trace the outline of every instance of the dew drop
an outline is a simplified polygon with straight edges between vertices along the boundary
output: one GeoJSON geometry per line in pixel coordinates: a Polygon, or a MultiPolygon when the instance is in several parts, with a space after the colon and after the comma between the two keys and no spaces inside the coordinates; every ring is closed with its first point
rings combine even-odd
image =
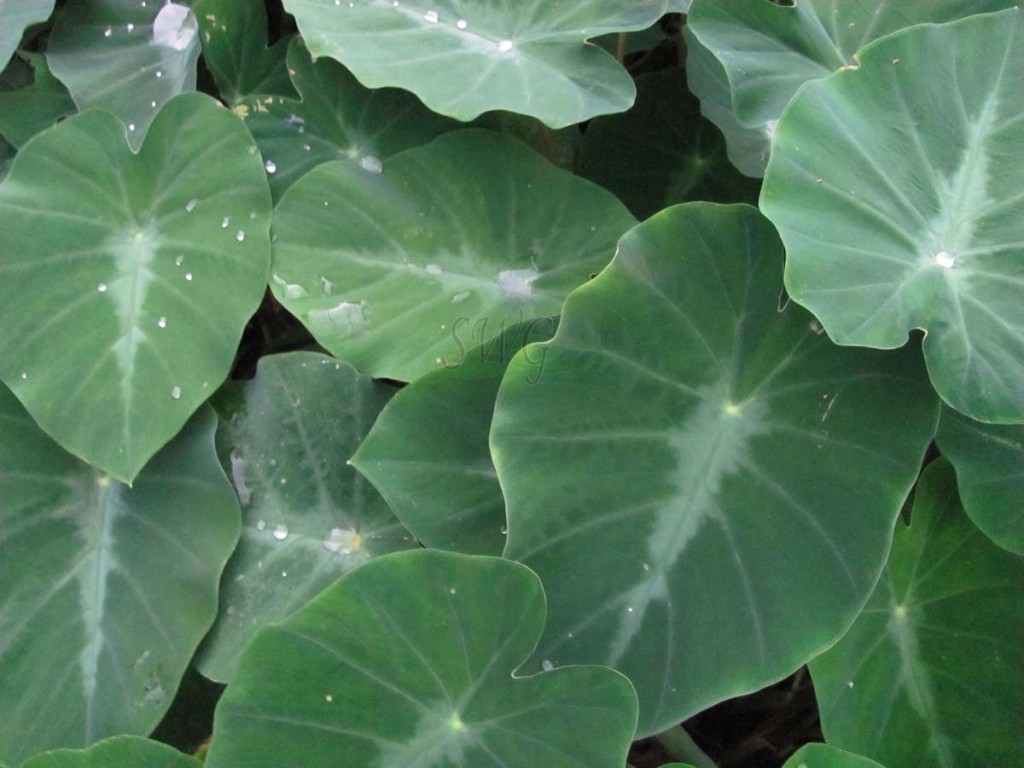
{"type": "Polygon", "coordinates": [[[181,266],[184,260],[184,256],[180,255],[175,258],[174,262],[175,266],[181,266]]]}
{"type": "Polygon", "coordinates": [[[163,74],[162,70],[157,70],[155,73],[155,77],[159,79],[160,78],[162,78],[163,74]]]}
{"type": "Polygon", "coordinates": [[[457,19],[456,25],[458,29],[466,29],[468,26],[468,22],[464,19],[457,19]]]}
{"type": "Polygon", "coordinates": [[[225,229],[229,226],[230,222],[230,221],[229,217],[224,217],[222,220],[220,227],[225,229]]]}
{"type": "Polygon", "coordinates": [[[102,293],[106,292],[108,287],[107,284],[100,282],[102,283],[98,283],[97,287],[97,291],[101,293],[102,293]]]}
{"type": "Polygon", "coordinates": [[[266,169],[267,173],[272,174],[276,172],[277,168],[276,163],[270,160],[267,160],[264,165],[265,169],[266,169]]]}
{"type": "Polygon", "coordinates": [[[104,37],[109,38],[112,36],[113,32],[112,28],[108,26],[105,30],[104,33],[104,37]]]}
{"type": "Polygon", "coordinates": [[[326,694],[324,698],[326,702],[330,703],[333,702],[333,696],[329,694],[326,694]]]}
{"type": "Polygon", "coordinates": [[[128,32],[132,32],[134,29],[134,24],[132,23],[126,23],[126,28],[128,32]]]}
{"type": "Polygon", "coordinates": [[[264,531],[267,525],[265,520],[259,519],[255,526],[258,531],[264,531]]]}
{"type": "Polygon", "coordinates": [[[20,376],[21,380],[26,380],[30,377],[29,376],[27,372],[22,372],[20,376]]]}
{"type": "Polygon", "coordinates": [[[471,292],[469,291],[463,291],[453,295],[452,299],[452,303],[458,304],[466,300],[470,296],[471,292]]]}
{"type": "Polygon", "coordinates": [[[280,524],[274,527],[272,535],[277,540],[284,540],[288,537],[289,533],[287,526],[280,524]]]}
{"type": "Polygon", "coordinates": [[[934,258],[936,263],[943,268],[949,269],[953,267],[955,263],[955,258],[949,253],[943,250],[937,253],[934,258]]]}
{"type": "Polygon", "coordinates": [[[854,681],[850,680],[852,681],[848,681],[847,686],[851,689],[855,687],[855,685],[854,681]]]}
{"type": "Polygon", "coordinates": [[[150,104],[151,108],[155,108],[157,107],[157,103],[155,100],[151,100],[150,104]]]}
{"type": "Polygon", "coordinates": [[[193,279],[193,273],[189,272],[185,274],[185,280],[188,281],[192,281],[193,279]]]}
{"type": "Polygon", "coordinates": [[[181,399],[182,391],[180,386],[174,386],[171,390],[170,395],[172,399],[177,400],[181,399]]]}
{"type": "Polygon", "coordinates": [[[542,661],[541,667],[543,671],[552,671],[555,667],[554,663],[547,659],[542,661]]]}
{"type": "Polygon", "coordinates": [[[508,52],[512,50],[513,46],[512,41],[508,40],[501,40],[497,45],[498,50],[502,52],[508,52]]]}
{"type": "Polygon", "coordinates": [[[431,263],[431,264],[426,265],[425,270],[427,274],[435,276],[443,274],[443,269],[439,265],[431,263]]]}
{"type": "Polygon", "coordinates": [[[236,239],[239,243],[240,242],[244,241],[245,237],[245,234],[243,230],[239,230],[236,234],[236,239]]]}
{"type": "Polygon", "coordinates": [[[371,173],[378,174],[382,172],[383,168],[382,160],[372,155],[368,155],[361,158],[359,162],[360,167],[371,173]]]}
{"type": "Polygon", "coordinates": [[[189,200],[185,207],[186,212],[191,213],[196,207],[198,203],[198,199],[194,198],[189,200]]]}
{"type": "Polygon", "coordinates": [[[157,323],[158,327],[162,329],[167,327],[167,322],[166,317],[161,316],[157,321],[157,323]]]}
{"type": "Polygon", "coordinates": [[[439,19],[439,15],[437,11],[430,10],[424,13],[424,20],[430,23],[434,24],[438,23],[439,19]]]}
{"type": "Polygon", "coordinates": [[[131,133],[135,131],[135,124],[133,123],[129,123],[128,125],[128,129],[131,133]]]}

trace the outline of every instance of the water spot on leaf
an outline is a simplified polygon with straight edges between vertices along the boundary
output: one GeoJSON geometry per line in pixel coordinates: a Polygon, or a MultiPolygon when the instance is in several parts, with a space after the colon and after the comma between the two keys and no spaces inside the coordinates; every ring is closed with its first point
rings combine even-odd
{"type": "Polygon", "coordinates": [[[264,164],[265,169],[267,173],[272,174],[276,172],[277,168],[276,163],[268,159],[264,164]]]}
{"type": "Polygon", "coordinates": [[[180,386],[174,386],[171,390],[170,395],[172,399],[177,400],[181,398],[182,394],[182,390],[180,386]]]}
{"type": "Polygon", "coordinates": [[[512,41],[508,40],[500,40],[497,45],[498,50],[502,52],[508,52],[512,50],[513,46],[512,41]]]}
{"type": "Polygon", "coordinates": [[[196,207],[198,203],[198,199],[194,198],[189,200],[185,207],[186,212],[191,213],[196,207]]]}
{"type": "Polygon", "coordinates": [[[177,3],[169,2],[160,9],[153,23],[152,40],[153,45],[165,46],[177,51],[184,51],[191,45],[198,31],[198,22],[192,10],[186,6],[177,3]]]}
{"type": "Polygon", "coordinates": [[[308,295],[307,290],[301,285],[289,283],[275,273],[272,277],[273,282],[283,288],[285,298],[302,298],[308,295]]]}
{"type": "Polygon", "coordinates": [[[243,242],[245,239],[245,232],[242,230],[238,230],[235,237],[238,242],[243,242]]]}
{"type": "Polygon", "coordinates": [[[935,262],[941,267],[948,269],[951,269],[955,263],[955,258],[949,253],[944,250],[937,253],[934,258],[935,262]]]}
{"type": "Polygon", "coordinates": [[[434,24],[438,23],[439,19],[439,15],[437,11],[432,10],[425,12],[423,17],[426,22],[434,24]]]}
{"type": "Polygon", "coordinates": [[[554,663],[550,660],[546,659],[542,661],[541,667],[543,671],[552,671],[555,667],[554,663]]]}
{"type": "Polygon", "coordinates": [[[343,301],[334,307],[325,310],[317,309],[312,310],[307,314],[310,323],[329,333],[338,333],[343,339],[355,336],[365,331],[368,324],[366,316],[366,302],[362,301],[357,303],[343,301]]]}
{"type": "Polygon", "coordinates": [[[368,155],[361,158],[359,162],[360,167],[371,173],[378,174],[382,172],[383,168],[382,161],[376,157],[371,155],[368,155]]]}
{"type": "Polygon", "coordinates": [[[504,296],[512,298],[530,298],[533,294],[532,284],[539,276],[539,272],[535,269],[505,270],[501,271],[498,276],[498,284],[504,296]]]}
{"type": "Polygon", "coordinates": [[[108,287],[105,283],[102,282],[97,285],[97,291],[101,293],[103,293],[107,291],[108,287]]]}
{"type": "Polygon", "coordinates": [[[286,540],[289,534],[289,531],[286,525],[280,524],[274,527],[272,535],[277,540],[286,540]]]}

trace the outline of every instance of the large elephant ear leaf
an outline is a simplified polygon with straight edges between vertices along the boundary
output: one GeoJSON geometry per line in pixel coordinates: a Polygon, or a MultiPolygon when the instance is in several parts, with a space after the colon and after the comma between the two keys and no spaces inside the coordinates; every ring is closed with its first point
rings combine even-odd
{"type": "Polygon", "coordinates": [[[26,406],[38,423],[68,450],[127,483],[227,376],[242,330],[265,292],[270,258],[270,198],[264,171],[252,140],[240,119],[205,95],[186,94],[165,105],[137,155],[124,140],[124,128],[112,114],[90,110],[36,136],[20,151],[0,189],[0,356],[0,377],[26,406]]]}
{"type": "Polygon", "coordinates": [[[285,0],[285,8],[294,15],[312,54],[340,60],[368,88],[396,86],[413,92],[433,111],[467,122],[490,110],[504,110],[532,116],[553,127],[564,127],[600,114],[624,111],[631,106],[635,93],[631,78],[612,56],[586,40],[604,33],[646,29],[666,12],[666,0],[575,0],[554,10],[549,0],[492,1],[468,3],[457,0],[438,0],[429,4],[401,2],[352,3],[329,0],[285,0]]]}
{"type": "Polygon", "coordinates": [[[884,768],[880,764],[868,758],[842,750],[830,745],[818,743],[810,743],[802,747],[787,760],[782,768],[884,768]]]}
{"type": "Polygon", "coordinates": [[[444,134],[428,144],[408,149],[377,166],[338,161],[316,167],[287,190],[275,210],[272,290],[284,306],[298,317],[326,349],[367,375],[410,381],[437,369],[458,350],[452,338],[457,324],[486,329],[486,343],[504,326],[558,314],[566,296],[611,260],[618,237],[636,221],[614,196],[598,186],[559,169],[516,140],[486,130],[468,129],[444,134]]]}
{"type": "Polygon", "coordinates": [[[78,750],[60,749],[41,754],[27,761],[21,768],[201,768],[202,764],[198,759],[184,754],[165,744],[135,736],[116,736],[98,743],[87,749],[78,750]]]}
{"type": "Polygon", "coordinates": [[[108,110],[120,118],[132,148],[137,150],[142,143],[148,128],[165,103],[177,95],[195,90],[198,57],[201,49],[197,33],[198,23],[192,10],[186,5],[169,1],[144,4],[133,0],[75,0],[60,6],[46,53],[52,73],[66,85],[80,110],[96,107],[108,110]]]}
{"type": "Polygon", "coordinates": [[[218,705],[207,768],[270,768],[284,764],[315,768],[334,768],[340,765],[385,768],[523,768],[554,767],[622,768],[636,724],[636,697],[628,680],[606,667],[582,667],[559,670],[523,679],[513,674],[532,649],[545,621],[545,599],[539,578],[522,565],[498,558],[422,550],[383,556],[351,572],[290,618],[261,632],[244,653],[239,672],[218,705]]]}
{"type": "Polygon", "coordinates": [[[996,543],[1006,549],[1024,555],[1024,425],[995,425],[976,422],[944,406],[936,439],[942,452],[956,470],[960,494],[965,510],[972,521],[996,543]]]}
{"type": "Polygon", "coordinates": [[[870,44],[859,56],[860,65],[807,85],[794,100],[777,126],[760,206],[779,229],[787,250],[786,284],[792,298],[812,310],[837,342],[883,348],[899,347],[913,328],[925,329],[924,353],[932,383],[946,402],[975,420],[1002,423],[1024,423],[1024,243],[1021,239],[1024,198],[1024,98],[1024,10],[1016,9],[942,25],[919,25],[870,44]]]}
{"type": "Polygon", "coordinates": [[[239,506],[214,453],[215,415],[205,406],[151,462],[130,488],[71,456],[44,434],[5,387],[0,389],[0,603],[0,764],[12,765],[47,749],[84,747],[115,734],[149,734],[169,708],[184,671],[216,614],[218,581],[222,570],[239,537],[239,506]]]}
{"type": "Polygon", "coordinates": [[[536,376],[537,347],[527,347],[509,364],[498,396],[491,432],[492,453],[507,504],[508,541],[504,556],[524,562],[542,577],[551,603],[550,619],[531,664],[607,663],[626,673],[639,691],[641,734],[656,733],[720,700],[758,689],[790,673],[841,635],[868,596],[884,562],[894,523],[934,432],[939,407],[915,348],[890,353],[833,346],[810,315],[792,302],[779,312],[783,253],[774,229],[753,208],[696,203],[666,209],[624,235],[612,265],[568,298],[556,337],[547,344],[542,376],[536,376]]]}
{"type": "Polygon", "coordinates": [[[821,712],[823,732],[829,743],[876,759],[890,768],[917,768],[928,765],[986,768],[1024,764],[1024,743],[1008,724],[1020,719],[1024,686],[1024,566],[1019,557],[995,546],[966,516],[958,498],[954,472],[944,458],[927,467],[917,487],[909,526],[898,523],[892,550],[877,588],[856,622],[840,642],[809,664],[821,712]]]}

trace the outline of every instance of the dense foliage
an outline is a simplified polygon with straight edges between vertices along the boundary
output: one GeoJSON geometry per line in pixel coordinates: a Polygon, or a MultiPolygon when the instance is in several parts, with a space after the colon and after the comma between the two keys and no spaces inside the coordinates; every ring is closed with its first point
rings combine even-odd
{"type": "Polygon", "coordinates": [[[697,768],[991,768],[1024,764],[1024,452],[1024,11],[1009,0],[252,0],[0,0],[0,767],[423,768],[648,768],[681,760],[697,768]]]}

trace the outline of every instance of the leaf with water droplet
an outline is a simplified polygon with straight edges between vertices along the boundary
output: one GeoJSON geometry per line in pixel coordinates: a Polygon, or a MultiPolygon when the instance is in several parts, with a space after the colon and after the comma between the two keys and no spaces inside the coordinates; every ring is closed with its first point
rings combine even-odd
{"type": "Polygon", "coordinates": [[[36,137],[19,153],[6,182],[0,186],[0,268],[18,271],[19,280],[0,280],[0,323],[13,332],[0,336],[0,374],[44,428],[62,444],[120,479],[130,480],[211,392],[201,383],[220,382],[227,376],[243,327],[263,297],[269,268],[270,200],[262,161],[246,152],[252,141],[240,120],[206,95],[186,94],[166,104],[137,155],[123,139],[124,127],[111,114],[96,110],[70,118],[36,137]],[[224,215],[247,222],[245,243],[217,227],[224,215]],[[187,259],[191,272],[205,276],[206,265],[216,262],[207,279],[183,280],[180,265],[187,259]],[[39,349],[64,349],[60,359],[40,357],[39,349]],[[217,204],[198,204],[187,213],[190,200],[215,200],[217,204]],[[33,372],[28,382],[18,378],[21,371],[33,372]]]}
{"type": "Polygon", "coordinates": [[[23,768],[201,768],[202,763],[194,757],[184,754],[165,744],[136,736],[115,736],[97,743],[86,749],[76,750],[65,749],[52,751],[36,756],[24,763],[23,768]]]}
{"type": "Polygon", "coordinates": [[[37,133],[76,111],[75,105],[66,89],[51,73],[44,56],[37,53],[23,52],[18,55],[28,63],[26,69],[31,68],[33,75],[32,83],[18,89],[0,92],[0,134],[15,147],[19,148],[37,133]]]}

